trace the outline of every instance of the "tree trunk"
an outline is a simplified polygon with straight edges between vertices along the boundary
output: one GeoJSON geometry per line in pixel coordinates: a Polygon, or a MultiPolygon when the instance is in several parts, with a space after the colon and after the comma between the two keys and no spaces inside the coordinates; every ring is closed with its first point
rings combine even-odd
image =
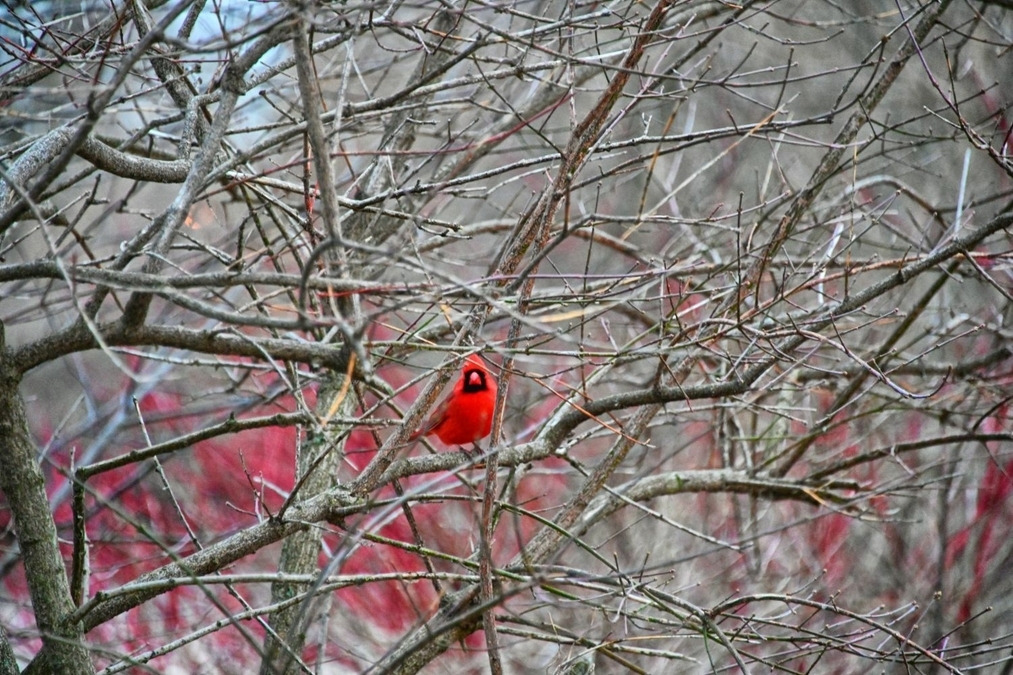
{"type": "MultiPolygon", "coordinates": [[[[300,602],[271,614],[270,623],[279,640],[268,634],[265,640],[264,658],[260,670],[261,675],[286,675],[299,672],[295,658],[303,651],[309,619],[305,614],[309,605],[300,602]]],[[[329,447],[336,434],[312,431],[298,449],[297,474],[302,483],[298,488],[297,501],[303,501],[324,491],[334,484],[342,447],[329,447]],[[305,478],[307,471],[313,472],[305,478]],[[320,458],[322,452],[328,453],[320,458]]],[[[295,533],[284,540],[278,571],[285,574],[312,574],[317,571],[321,540],[321,529],[309,528],[304,531],[295,533]]],[[[317,406],[319,417],[326,424],[330,407],[342,390],[344,374],[331,374],[320,387],[317,406]]],[[[272,585],[272,604],[282,602],[309,590],[313,584],[292,584],[278,581],[272,585]]],[[[354,410],[354,397],[346,389],[344,398],[339,404],[337,413],[338,417],[345,417],[354,410]]]]}
{"type": "MultiPolygon", "coordinates": [[[[83,634],[80,626],[67,626],[63,620],[74,609],[63,559],[58,546],[56,526],[50,510],[43,474],[36,458],[37,453],[30,437],[24,405],[19,393],[20,374],[9,366],[9,353],[3,339],[3,329],[0,325],[0,488],[4,493],[10,506],[37,624],[43,643],[41,659],[37,658],[35,671],[75,675],[93,674],[94,670],[82,641],[83,634]]],[[[0,651],[0,660],[6,657],[0,651]]]]}
{"type": "Polygon", "coordinates": [[[20,671],[18,667],[15,655],[9,641],[4,627],[0,624],[0,675],[18,675],[20,671]]]}

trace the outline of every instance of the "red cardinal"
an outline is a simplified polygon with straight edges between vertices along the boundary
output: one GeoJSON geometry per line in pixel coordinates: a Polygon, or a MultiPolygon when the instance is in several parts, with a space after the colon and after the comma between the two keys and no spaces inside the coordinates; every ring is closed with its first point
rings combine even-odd
{"type": "Polygon", "coordinates": [[[476,355],[470,355],[464,363],[461,377],[448,397],[437,406],[423,426],[411,436],[411,441],[423,436],[435,435],[445,445],[462,445],[476,442],[488,436],[491,430],[492,421],[497,392],[496,382],[486,368],[481,358],[476,355]]]}

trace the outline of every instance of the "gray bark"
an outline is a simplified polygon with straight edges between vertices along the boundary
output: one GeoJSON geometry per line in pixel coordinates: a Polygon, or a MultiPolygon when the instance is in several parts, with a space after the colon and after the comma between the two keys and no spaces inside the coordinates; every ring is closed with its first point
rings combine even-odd
{"type": "Polygon", "coordinates": [[[18,675],[20,671],[18,667],[15,655],[9,641],[4,627],[0,624],[0,675],[18,675]]]}
{"type": "Polygon", "coordinates": [[[30,435],[23,401],[19,395],[20,374],[12,368],[0,324],[0,489],[5,495],[11,510],[36,620],[43,644],[34,672],[51,672],[63,675],[92,674],[94,670],[83,642],[83,631],[79,625],[67,625],[64,620],[74,608],[64,563],[58,546],[56,526],[49,506],[44,479],[30,435]]]}
{"type": "MultiPolygon", "coordinates": [[[[265,657],[260,668],[261,675],[289,675],[300,672],[295,656],[300,654],[305,643],[308,622],[307,609],[310,604],[301,602],[273,613],[269,622],[277,637],[267,634],[264,646],[265,657]]],[[[335,436],[321,429],[310,433],[305,443],[299,446],[297,460],[297,473],[300,483],[297,498],[300,502],[324,492],[334,484],[342,447],[330,447],[335,436]]],[[[284,540],[278,571],[287,574],[311,574],[317,571],[322,531],[316,528],[309,528],[292,534],[284,540]]],[[[333,374],[321,385],[317,406],[320,419],[326,419],[330,406],[342,389],[344,374],[333,374]]],[[[309,590],[312,585],[275,582],[272,586],[272,604],[282,602],[309,590]]],[[[336,416],[343,417],[354,411],[354,397],[347,391],[336,416]]]]}

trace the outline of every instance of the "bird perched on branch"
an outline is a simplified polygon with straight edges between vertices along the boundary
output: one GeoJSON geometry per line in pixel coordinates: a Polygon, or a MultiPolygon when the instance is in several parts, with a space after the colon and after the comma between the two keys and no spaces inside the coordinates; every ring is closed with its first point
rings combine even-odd
{"type": "Polygon", "coordinates": [[[488,436],[491,430],[493,416],[497,393],[496,381],[488,371],[482,359],[477,355],[470,355],[464,362],[461,376],[450,395],[439,404],[419,430],[412,435],[410,440],[415,440],[422,436],[435,436],[446,445],[462,445],[476,442],[488,436]]]}

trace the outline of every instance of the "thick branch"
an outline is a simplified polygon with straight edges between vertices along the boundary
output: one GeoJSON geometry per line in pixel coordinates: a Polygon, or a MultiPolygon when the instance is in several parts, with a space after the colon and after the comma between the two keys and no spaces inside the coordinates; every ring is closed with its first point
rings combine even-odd
{"type": "MultiPolygon", "coordinates": [[[[145,326],[135,329],[127,329],[118,322],[96,328],[106,347],[128,346],[132,347],[149,346],[177,348],[207,354],[262,359],[266,358],[312,364],[323,364],[343,372],[348,356],[337,347],[316,343],[282,339],[247,336],[233,332],[191,329],[172,326],[145,326]]],[[[42,364],[73,353],[99,348],[100,344],[93,333],[85,326],[77,324],[69,329],[27,345],[15,351],[10,360],[12,366],[18,373],[24,373],[42,364]]]]}
{"type": "Polygon", "coordinates": [[[43,646],[40,656],[49,672],[71,675],[90,675],[94,672],[80,627],[65,620],[74,608],[64,563],[59,549],[56,526],[49,505],[44,476],[37,460],[37,451],[31,439],[23,402],[19,394],[20,373],[10,367],[10,354],[4,345],[0,325],[0,486],[12,513],[37,626],[42,638],[43,646]]]}

